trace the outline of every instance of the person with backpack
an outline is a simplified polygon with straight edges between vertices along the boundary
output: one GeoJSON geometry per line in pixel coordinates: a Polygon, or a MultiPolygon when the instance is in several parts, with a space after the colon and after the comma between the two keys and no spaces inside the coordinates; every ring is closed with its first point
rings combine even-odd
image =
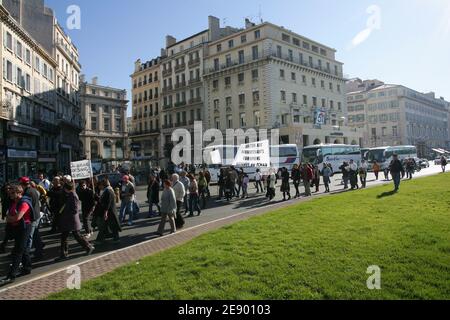
{"type": "Polygon", "coordinates": [[[22,185],[15,185],[11,187],[9,194],[11,201],[6,218],[8,233],[11,240],[14,239],[14,248],[12,252],[12,263],[6,277],[0,281],[0,286],[6,285],[14,282],[19,275],[27,275],[31,273],[32,265],[28,247],[27,244],[31,233],[34,210],[32,203],[32,199],[24,195],[24,191],[22,185]],[[21,262],[22,264],[22,270],[19,274],[21,262]]]}
{"type": "Polygon", "coordinates": [[[80,206],[80,202],[75,190],[73,182],[69,182],[64,184],[63,190],[64,190],[66,197],[66,201],[64,205],[60,219],[61,242],[60,249],[60,256],[54,260],[56,262],[60,262],[68,259],[68,252],[69,248],[68,243],[68,239],[70,232],[81,247],[86,251],[86,255],[91,255],[95,249],[80,232],[82,228],[79,216],[80,206]]]}
{"type": "Polygon", "coordinates": [[[176,209],[175,226],[179,229],[183,227],[185,223],[184,219],[181,213],[181,209],[183,206],[184,199],[185,195],[185,189],[183,184],[179,180],[179,175],[177,174],[173,174],[172,177],[172,189],[174,190],[176,201],[177,208],[176,209]]]}
{"type": "MultiPolygon", "coordinates": [[[[41,217],[40,200],[41,195],[37,189],[32,187],[32,181],[27,177],[21,177],[19,181],[24,191],[24,196],[25,196],[31,199],[33,208],[33,213],[30,233],[29,238],[27,242],[27,247],[30,252],[34,244],[36,249],[35,254],[36,258],[41,258],[43,254],[44,243],[42,241],[39,233],[39,229],[41,217]]],[[[33,181],[34,186],[36,186],[34,183],[33,181]]]]}
{"type": "Polygon", "coordinates": [[[128,223],[129,227],[133,225],[133,218],[134,214],[133,201],[133,197],[135,193],[135,188],[129,177],[126,175],[122,177],[122,183],[120,192],[121,204],[120,210],[119,219],[123,224],[128,213],[129,218],[128,223]]]}

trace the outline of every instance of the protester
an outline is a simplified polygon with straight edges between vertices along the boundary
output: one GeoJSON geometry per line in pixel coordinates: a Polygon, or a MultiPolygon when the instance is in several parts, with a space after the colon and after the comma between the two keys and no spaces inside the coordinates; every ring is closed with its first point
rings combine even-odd
{"type": "Polygon", "coordinates": [[[415,171],[416,165],[416,163],[414,159],[410,158],[405,161],[406,169],[407,178],[411,180],[415,171]]]}
{"type": "Polygon", "coordinates": [[[358,166],[354,161],[352,158],[349,163],[349,177],[351,186],[351,190],[359,189],[358,180],[357,175],[358,177],[358,166]]]}
{"type": "Polygon", "coordinates": [[[242,183],[244,175],[244,172],[242,168],[237,173],[237,180],[236,185],[237,183],[236,192],[236,197],[239,199],[242,188],[242,183]]]}
{"type": "Polygon", "coordinates": [[[323,168],[322,172],[323,180],[325,188],[325,193],[329,193],[330,191],[329,184],[330,186],[331,181],[332,171],[331,164],[326,164],[325,162],[323,168]]]}
{"type": "Polygon", "coordinates": [[[367,179],[368,167],[367,163],[363,160],[362,159],[361,165],[359,169],[360,183],[361,181],[362,188],[366,188],[367,179]]]}
{"type": "Polygon", "coordinates": [[[447,164],[447,159],[443,156],[441,156],[441,164],[442,172],[445,173],[447,164]]]}
{"type": "Polygon", "coordinates": [[[373,171],[375,175],[376,180],[378,181],[379,178],[380,166],[377,161],[374,161],[374,163],[372,167],[373,171]]]}
{"type": "Polygon", "coordinates": [[[311,181],[313,178],[313,171],[311,167],[306,163],[303,166],[302,173],[302,178],[305,190],[305,197],[307,197],[312,196],[310,184],[311,186],[311,181]]]}
{"type": "Polygon", "coordinates": [[[207,187],[208,183],[207,182],[207,180],[204,174],[205,173],[201,171],[199,174],[198,182],[198,186],[199,200],[201,199],[202,200],[202,204],[201,208],[204,209],[206,208],[207,187]]]}
{"type": "Polygon", "coordinates": [[[176,201],[177,208],[176,209],[176,216],[175,220],[176,228],[179,229],[183,227],[185,223],[184,219],[181,213],[181,209],[183,206],[184,199],[185,195],[185,189],[183,184],[179,180],[179,175],[177,174],[173,174],[172,177],[172,185],[173,183],[172,189],[174,190],[176,201]]]}
{"type": "Polygon", "coordinates": [[[255,186],[257,190],[257,194],[258,193],[264,192],[264,188],[262,182],[262,176],[260,170],[261,169],[257,169],[255,175],[255,186]]]}
{"type": "Polygon", "coordinates": [[[159,182],[157,178],[153,176],[150,176],[149,179],[147,190],[147,197],[149,205],[149,218],[153,217],[157,215],[153,210],[153,206],[155,205],[158,210],[158,214],[160,214],[160,208],[159,201],[160,203],[159,195],[160,189],[159,182]]]}
{"type": "Polygon", "coordinates": [[[124,223],[127,213],[129,217],[128,224],[131,227],[133,223],[133,196],[135,193],[135,188],[129,177],[125,174],[122,178],[122,183],[120,192],[121,204],[120,210],[119,219],[122,224],[124,223]]]}
{"type": "Polygon", "coordinates": [[[50,182],[50,181],[45,178],[43,173],[40,173],[38,176],[39,182],[39,186],[43,187],[47,192],[50,190],[51,183],[50,182]]]}
{"type": "Polygon", "coordinates": [[[189,174],[188,177],[190,181],[189,194],[189,204],[190,212],[189,217],[193,217],[194,215],[194,211],[197,211],[197,215],[200,216],[201,212],[201,210],[199,204],[199,193],[198,184],[195,178],[192,174],[189,174]]]}
{"type": "Polygon", "coordinates": [[[66,198],[62,185],[61,178],[58,176],[53,179],[51,188],[47,195],[49,199],[49,208],[52,214],[53,219],[51,233],[58,231],[59,225],[59,221],[66,198]]]}
{"type": "MultiPolygon", "coordinates": [[[[8,183],[6,183],[1,189],[1,200],[2,220],[3,220],[7,217],[10,206],[12,201],[10,193],[12,189],[12,186],[8,183]]],[[[0,245],[0,254],[2,254],[6,252],[6,247],[10,237],[10,234],[8,234],[8,228],[5,227],[5,231],[4,238],[1,244],[0,245]]]]}
{"type": "Polygon", "coordinates": [[[286,201],[286,194],[288,197],[287,201],[291,199],[290,190],[290,182],[289,184],[290,177],[289,170],[288,172],[287,168],[282,168],[281,171],[281,182],[282,180],[280,191],[281,192],[283,193],[283,200],[286,201]]]}
{"type": "Polygon", "coordinates": [[[60,257],[54,260],[58,262],[68,259],[68,238],[71,232],[78,244],[85,250],[87,255],[91,255],[95,248],[88,242],[86,238],[81,235],[80,231],[82,227],[80,222],[79,215],[79,208],[80,206],[78,197],[74,191],[74,184],[69,182],[65,184],[63,188],[66,195],[66,199],[60,220],[61,242],[61,248],[60,257]]]}
{"type": "Polygon", "coordinates": [[[389,167],[394,183],[395,189],[394,191],[397,192],[399,191],[400,182],[402,176],[403,178],[405,174],[405,170],[401,162],[398,157],[398,155],[394,154],[393,159],[390,164],[389,167]]]}
{"type": "Polygon", "coordinates": [[[349,165],[345,160],[342,165],[338,168],[340,169],[342,173],[342,177],[344,185],[344,190],[347,189],[348,189],[349,178],[350,174],[350,169],[349,165]]]}
{"type": "Polygon", "coordinates": [[[230,177],[234,184],[232,192],[233,193],[233,197],[237,197],[239,196],[238,192],[238,188],[237,190],[236,185],[238,181],[238,174],[236,170],[233,166],[231,166],[229,172],[230,177]]]}
{"type": "Polygon", "coordinates": [[[250,183],[249,177],[247,173],[244,173],[242,180],[242,199],[247,199],[248,197],[248,191],[249,181],[250,183]]]}
{"type": "Polygon", "coordinates": [[[28,177],[21,177],[19,181],[24,191],[24,197],[28,197],[31,201],[33,208],[31,219],[31,228],[27,245],[28,252],[30,252],[34,244],[36,249],[35,252],[35,258],[41,258],[43,254],[44,245],[41,239],[39,232],[40,221],[41,219],[40,198],[41,196],[39,192],[36,188],[35,189],[36,185],[33,181],[34,188],[31,181],[28,177]]]}
{"type": "Polygon", "coordinates": [[[267,177],[267,193],[266,197],[270,199],[268,200],[271,201],[275,198],[275,186],[277,183],[277,176],[274,171],[274,169],[270,169],[269,173],[267,177]]]}
{"type": "Polygon", "coordinates": [[[7,233],[11,240],[14,240],[14,248],[12,252],[12,262],[8,274],[4,279],[0,281],[0,286],[6,285],[14,282],[17,276],[30,274],[32,269],[31,259],[27,245],[31,232],[33,211],[32,199],[24,195],[24,191],[22,185],[15,185],[11,187],[9,194],[11,200],[6,219],[7,223],[7,233]],[[19,269],[22,262],[22,270],[19,275],[19,269]]]}
{"type": "MultiPolygon", "coordinates": [[[[81,180],[77,189],[77,194],[79,199],[81,203],[82,213],[82,220],[83,226],[85,233],[86,238],[91,238],[92,234],[91,222],[95,207],[95,196],[94,191],[91,185],[88,185],[89,182],[86,180],[81,180]]],[[[114,191],[113,194],[114,197],[114,191]]]]}
{"type": "Polygon", "coordinates": [[[188,177],[187,176],[187,171],[183,170],[180,174],[180,182],[183,183],[185,190],[184,203],[184,207],[185,209],[184,214],[186,214],[190,211],[189,206],[188,196],[189,196],[190,181],[188,177]]]}
{"type": "Polygon", "coordinates": [[[301,172],[298,165],[296,164],[294,164],[291,174],[295,190],[296,190],[295,198],[296,198],[300,197],[300,193],[299,188],[301,177],[301,172]]]}
{"type": "Polygon", "coordinates": [[[98,185],[100,192],[99,196],[100,196],[95,213],[96,226],[100,229],[95,242],[98,245],[102,245],[104,242],[109,229],[112,235],[114,243],[120,242],[119,234],[122,230],[118,215],[117,214],[114,190],[113,190],[108,179],[103,179],[98,185]]]}
{"type": "Polygon", "coordinates": [[[211,178],[211,174],[210,172],[206,167],[203,172],[207,182],[206,189],[206,193],[208,198],[212,197],[211,196],[210,190],[209,186],[210,188],[211,178]]]}
{"type": "Polygon", "coordinates": [[[389,181],[389,175],[390,171],[389,170],[389,166],[386,166],[383,171],[384,172],[385,180],[388,181],[389,181]]]}
{"type": "Polygon", "coordinates": [[[170,224],[171,230],[171,234],[176,232],[175,220],[175,216],[177,208],[176,198],[175,193],[171,186],[171,182],[168,180],[164,180],[164,189],[161,198],[161,221],[158,228],[158,234],[163,237],[164,228],[168,218],[170,224]]]}
{"type": "Polygon", "coordinates": [[[218,174],[218,183],[217,181],[219,191],[218,192],[218,199],[216,200],[220,200],[224,197],[224,193],[226,182],[226,176],[225,169],[223,168],[221,168],[218,174]]]}
{"type": "Polygon", "coordinates": [[[315,187],[315,192],[317,193],[319,192],[320,182],[320,171],[318,165],[313,165],[312,170],[313,168],[313,176],[312,183],[315,187]]]}

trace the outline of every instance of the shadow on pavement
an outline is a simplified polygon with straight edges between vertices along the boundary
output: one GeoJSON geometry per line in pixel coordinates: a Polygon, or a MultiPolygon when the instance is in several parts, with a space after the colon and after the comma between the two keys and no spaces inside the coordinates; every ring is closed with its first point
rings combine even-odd
{"type": "Polygon", "coordinates": [[[387,192],[385,192],[377,196],[377,199],[381,199],[387,197],[395,195],[397,193],[394,189],[393,191],[387,192]]]}

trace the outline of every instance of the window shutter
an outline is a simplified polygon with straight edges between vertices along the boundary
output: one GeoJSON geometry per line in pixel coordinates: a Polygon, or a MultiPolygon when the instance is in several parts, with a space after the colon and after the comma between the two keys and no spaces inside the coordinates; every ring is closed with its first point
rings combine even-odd
{"type": "Polygon", "coordinates": [[[6,65],[6,61],[4,57],[3,59],[3,75],[4,79],[7,79],[7,74],[6,65]]]}

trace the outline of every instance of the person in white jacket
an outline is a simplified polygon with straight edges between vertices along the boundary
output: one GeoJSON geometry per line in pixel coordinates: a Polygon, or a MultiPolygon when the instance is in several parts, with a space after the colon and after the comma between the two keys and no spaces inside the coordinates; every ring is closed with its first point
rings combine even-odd
{"type": "Polygon", "coordinates": [[[181,214],[181,209],[183,206],[184,201],[186,193],[186,191],[183,183],[181,181],[180,183],[180,178],[178,174],[173,174],[172,177],[172,189],[174,190],[175,194],[176,202],[177,206],[175,222],[176,222],[176,226],[177,228],[181,228],[183,227],[185,223],[184,219],[181,214]]]}

